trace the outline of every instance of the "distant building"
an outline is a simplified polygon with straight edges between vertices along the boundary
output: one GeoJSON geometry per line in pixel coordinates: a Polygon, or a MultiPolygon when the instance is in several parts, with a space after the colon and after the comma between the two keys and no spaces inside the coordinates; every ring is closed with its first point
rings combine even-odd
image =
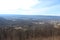
{"type": "Polygon", "coordinates": [[[18,30],[19,29],[24,29],[21,27],[15,27],[14,29],[18,30]]]}
{"type": "Polygon", "coordinates": [[[60,23],[55,23],[54,26],[56,28],[60,28],[60,23]]]}
{"type": "Polygon", "coordinates": [[[20,30],[26,31],[28,29],[20,27],[16,27],[13,29],[20,30]]]}
{"type": "Polygon", "coordinates": [[[32,22],[35,24],[44,24],[44,22],[32,22]]]}

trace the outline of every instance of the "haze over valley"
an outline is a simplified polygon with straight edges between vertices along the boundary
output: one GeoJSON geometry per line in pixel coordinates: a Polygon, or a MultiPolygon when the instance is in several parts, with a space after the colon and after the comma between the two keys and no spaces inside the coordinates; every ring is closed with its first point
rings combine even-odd
{"type": "Polygon", "coordinates": [[[51,16],[37,15],[0,15],[0,40],[59,40],[60,38],[60,18],[59,20],[60,16],[51,16]]]}

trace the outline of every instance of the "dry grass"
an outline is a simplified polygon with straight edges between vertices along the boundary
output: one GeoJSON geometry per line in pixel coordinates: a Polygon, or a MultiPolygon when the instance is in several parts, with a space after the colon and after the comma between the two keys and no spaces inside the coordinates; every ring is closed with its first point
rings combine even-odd
{"type": "Polygon", "coordinates": [[[60,36],[54,36],[52,37],[44,37],[32,38],[26,39],[29,40],[60,40],[60,36]]]}

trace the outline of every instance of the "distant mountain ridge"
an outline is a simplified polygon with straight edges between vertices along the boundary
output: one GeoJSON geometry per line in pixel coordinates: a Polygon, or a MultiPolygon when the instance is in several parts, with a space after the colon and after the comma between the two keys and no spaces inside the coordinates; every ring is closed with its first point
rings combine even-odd
{"type": "Polygon", "coordinates": [[[41,19],[46,20],[60,20],[60,16],[48,16],[44,15],[46,16],[42,15],[0,15],[0,17],[2,17],[6,19],[12,19],[10,20],[15,19],[32,19],[37,20],[35,19],[40,19],[43,20],[41,19]]]}

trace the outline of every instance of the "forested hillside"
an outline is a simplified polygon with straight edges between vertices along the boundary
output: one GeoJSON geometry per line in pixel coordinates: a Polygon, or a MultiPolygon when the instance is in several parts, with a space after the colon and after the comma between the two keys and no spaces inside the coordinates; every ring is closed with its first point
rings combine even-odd
{"type": "MultiPolygon", "coordinates": [[[[18,18],[16,19],[15,18],[10,20],[10,19],[7,19],[3,17],[0,17],[0,40],[59,40],[60,39],[60,21],[57,20],[59,17],[58,18],[56,17],[56,19],[54,18],[54,20],[53,19],[52,20],[47,18],[47,19],[45,17],[41,18],[41,16],[39,16],[40,18],[36,17],[37,19],[35,19],[35,17],[31,17],[31,18],[25,18],[26,16],[24,17],[22,15],[23,19],[22,18],[18,18]],[[41,19],[40,18],[41,18],[41,19]]],[[[9,16],[8,16],[9,17],[9,16]]],[[[60,19],[59,20],[60,20],[60,19]]]]}

